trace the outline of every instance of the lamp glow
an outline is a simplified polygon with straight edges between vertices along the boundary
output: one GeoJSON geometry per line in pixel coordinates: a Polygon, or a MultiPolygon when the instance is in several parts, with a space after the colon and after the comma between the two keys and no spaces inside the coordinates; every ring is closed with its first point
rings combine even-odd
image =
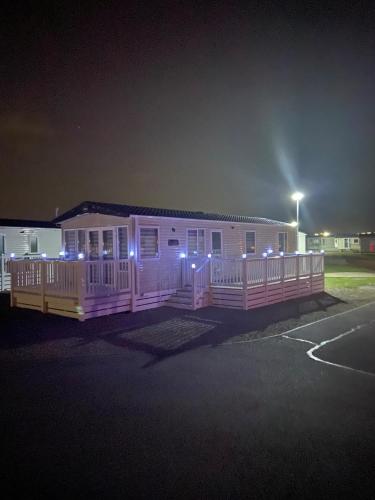
{"type": "Polygon", "coordinates": [[[325,231],[322,233],[323,237],[329,237],[331,233],[327,231],[325,231]]]}
{"type": "Polygon", "coordinates": [[[191,263],[191,268],[194,269],[196,268],[196,264],[194,262],[192,265],[191,263]]]}
{"type": "Polygon", "coordinates": [[[268,250],[267,248],[267,253],[270,254],[274,253],[273,252],[273,251],[270,247],[268,250]]]}
{"type": "Polygon", "coordinates": [[[282,251],[281,250],[279,254],[282,258],[284,256],[284,252],[282,251]]]}
{"type": "Polygon", "coordinates": [[[320,249],[320,253],[323,254],[326,252],[322,249],[321,251],[320,249]]]}
{"type": "Polygon", "coordinates": [[[308,253],[310,254],[313,254],[313,251],[311,250],[310,249],[308,253]]]}
{"type": "Polygon", "coordinates": [[[42,258],[46,258],[47,256],[47,254],[46,253],[42,253],[41,256],[42,258]]]}
{"type": "Polygon", "coordinates": [[[15,257],[15,253],[13,251],[11,254],[10,252],[10,257],[13,258],[15,257]]]}
{"type": "Polygon", "coordinates": [[[298,225],[296,221],[292,221],[290,224],[291,227],[297,227],[297,225],[298,225]]]}
{"type": "Polygon", "coordinates": [[[212,254],[210,253],[208,253],[207,257],[210,259],[212,256],[212,254]]]}
{"type": "Polygon", "coordinates": [[[65,252],[64,251],[60,251],[59,254],[60,257],[64,257],[65,256],[65,252]]]}
{"type": "Polygon", "coordinates": [[[78,258],[79,260],[83,260],[84,258],[84,254],[83,253],[79,253],[78,256],[78,258]]]}
{"type": "Polygon", "coordinates": [[[129,253],[129,256],[132,257],[134,256],[134,252],[132,249],[129,253]]]}
{"type": "Polygon", "coordinates": [[[297,192],[293,193],[291,197],[293,201],[300,201],[304,198],[304,194],[300,192],[297,192]]]}
{"type": "Polygon", "coordinates": [[[268,256],[268,253],[267,252],[263,252],[262,255],[264,258],[268,256]]]}
{"type": "Polygon", "coordinates": [[[247,255],[246,253],[243,253],[242,256],[243,259],[246,259],[247,255]]]}
{"type": "Polygon", "coordinates": [[[181,259],[186,258],[186,254],[183,252],[180,253],[180,258],[183,258],[181,259]]]}

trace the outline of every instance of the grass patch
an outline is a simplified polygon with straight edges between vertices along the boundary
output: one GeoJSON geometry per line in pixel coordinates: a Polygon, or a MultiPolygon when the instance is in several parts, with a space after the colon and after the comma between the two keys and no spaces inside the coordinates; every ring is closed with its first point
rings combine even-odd
{"type": "Polygon", "coordinates": [[[347,272],[374,272],[374,270],[363,267],[346,264],[336,264],[326,263],[325,266],[325,271],[326,273],[347,272]]]}
{"type": "Polygon", "coordinates": [[[375,277],[363,278],[347,278],[345,277],[333,278],[325,277],[325,286],[328,288],[354,288],[362,286],[375,286],[375,277]]]}

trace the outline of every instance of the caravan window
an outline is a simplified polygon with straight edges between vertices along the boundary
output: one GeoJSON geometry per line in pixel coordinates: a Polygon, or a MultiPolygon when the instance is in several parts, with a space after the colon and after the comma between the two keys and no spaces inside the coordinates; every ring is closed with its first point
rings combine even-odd
{"type": "Polygon", "coordinates": [[[286,232],[283,232],[279,233],[279,252],[287,252],[287,234],[286,232]]]}
{"type": "Polygon", "coordinates": [[[246,231],[246,254],[255,254],[256,250],[255,245],[255,231],[246,231]]]}
{"type": "Polygon", "coordinates": [[[128,234],[127,227],[119,227],[118,230],[118,255],[119,259],[127,259],[128,257],[128,234]]]}
{"type": "Polygon", "coordinates": [[[204,255],[205,251],[205,229],[188,229],[187,234],[187,253],[189,257],[194,256],[204,255]]]}
{"type": "Polygon", "coordinates": [[[37,253],[38,251],[38,237],[35,235],[31,234],[30,237],[30,253],[37,253]]]}
{"type": "Polygon", "coordinates": [[[158,228],[148,227],[140,227],[140,253],[141,259],[154,258],[159,257],[159,240],[158,235],[159,231],[158,228]]]}
{"type": "Polygon", "coordinates": [[[3,254],[5,254],[5,235],[0,235],[0,255],[3,254]]]}

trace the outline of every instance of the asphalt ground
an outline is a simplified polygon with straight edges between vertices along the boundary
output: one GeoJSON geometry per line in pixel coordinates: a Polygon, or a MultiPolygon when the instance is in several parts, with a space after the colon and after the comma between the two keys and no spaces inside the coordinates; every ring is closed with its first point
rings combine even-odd
{"type": "Polygon", "coordinates": [[[375,304],[368,304],[281,332],[267,324],[275,309],[263,308],[263,315],[268,317],[262,335],[237,335],[249,328],[251,316],[220,310],[177,313],[167,308],[141,315],[118,315],[114,325],[110,319],[81,324],[63,318],[43,317],[32,311],[12,311],[0,320],[0,348],[2,456],[1,479],[3,498],[195,498],[199,499],[266,498],[375,498],[375,378],[374,373],[375,304]]]}

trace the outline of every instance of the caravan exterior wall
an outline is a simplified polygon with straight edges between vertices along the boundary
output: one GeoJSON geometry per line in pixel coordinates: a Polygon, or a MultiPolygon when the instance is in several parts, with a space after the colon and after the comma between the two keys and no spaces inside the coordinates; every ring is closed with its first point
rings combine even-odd
{"type": "Polygon", "coordinates": [[[85,257],[90,259],[90,231],[98,230],[98,252],[103,251],[103,235],[106,230],[113,229],[113,257],[119,257],[118,227],[128,228],[128,250],[134,252],[139,278],[139,288],[138,292],[142,293],[175,288],[175,278],[181,267],[181,255],[199,259],[210,254],[226,258],[237,258],[245,254],[249,257],[259,257],[269,249],[278,255],[280,243],[287,246],[281,249],[290,254],[296,250],[296,232],[291,226],[279,224],[268,224],[244,223],[182,218],[174,218],[155,216],[134,216],[126,217],[89,213],[76,216],[60,223],[64,232],[71,230],[83,230],[82,238],[85,242],[85,257]]]}

